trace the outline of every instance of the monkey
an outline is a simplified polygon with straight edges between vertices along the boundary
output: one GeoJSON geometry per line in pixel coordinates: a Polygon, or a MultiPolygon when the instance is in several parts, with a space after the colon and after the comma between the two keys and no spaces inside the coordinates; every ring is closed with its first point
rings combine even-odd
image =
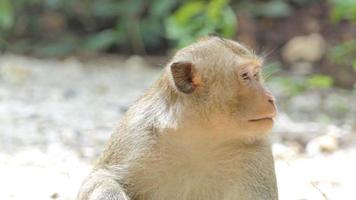
{"type": "Polygon", "coordinates": [[[264,60],[250,49],[235,41],[215,36],[207,36],[178,51],[164,68],[160,77],[127,111],[122,118],[118,127],[111,136],[101,156],[94,166],[92,171],[82,184],[77,197],[78,200],[278,200],[278,193],[273,159],[269,137],[277,111],[274,96],[264,87],[261,72],[264,60]]]}

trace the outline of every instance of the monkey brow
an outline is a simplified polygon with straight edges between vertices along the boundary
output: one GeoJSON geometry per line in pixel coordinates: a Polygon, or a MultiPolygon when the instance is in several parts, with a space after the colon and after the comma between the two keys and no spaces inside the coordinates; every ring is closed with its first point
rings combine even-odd
{"type": "Polygon", "coordinates": [[[259,61],[251,60],[253,61],[249,61],[240,65],[240,67],[241,67],[244,68],[242,67],[253,66],[255,68],[261,69],[262,67],[261,63],[257,62],[259,61]]]}

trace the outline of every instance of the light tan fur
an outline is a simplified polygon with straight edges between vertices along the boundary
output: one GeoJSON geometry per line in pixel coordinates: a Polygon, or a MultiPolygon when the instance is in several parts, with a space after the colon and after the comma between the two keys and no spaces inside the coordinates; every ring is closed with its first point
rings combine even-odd
{"type": "Polygon", "coordinates": [[[161,77],[126,113],[119,126],[110,139],[106,148],[90,176],[84,181],[78,196],[78,200],[125,200],[244,200],[274,200],[278,199],[273,160],[267,135],[273,124],[272,118],[276,115],[273,96],[263,88],[259,72],[262,65],[262,60],[247,48],[236,42],[216,37],[208,37],[177,52],[165,69],[161,77]],[[177,67],[174,72],[172,67],[177,67]]]}

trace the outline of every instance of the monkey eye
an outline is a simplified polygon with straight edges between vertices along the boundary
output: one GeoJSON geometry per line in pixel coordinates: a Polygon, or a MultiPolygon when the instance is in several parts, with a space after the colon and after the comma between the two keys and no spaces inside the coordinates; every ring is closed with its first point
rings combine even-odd
{"type": "Polygon", "coordinates": [[[254,74],[253,77],[257,80],[258,80],[258,72],[254,74]]]}
{"type": "Polygon", "coordinates": [[[247,72],[243,73],[242,72],[241,76],[243,80],[249,80],[250,78],[247,72]]]}

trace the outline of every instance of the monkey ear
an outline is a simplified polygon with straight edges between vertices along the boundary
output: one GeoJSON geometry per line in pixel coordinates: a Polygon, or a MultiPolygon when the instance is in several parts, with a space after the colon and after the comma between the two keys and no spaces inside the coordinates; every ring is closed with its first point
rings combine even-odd
{"type": "Polygon", "coordinates": [[[186,61],[182,61],[178,62],[172,63],[170,67],[175,86],[178,90],[179,91],[183,93],[188,94],[192,93],[196,89],[197,85],[194,81],[195,75],[193,71],[194,71],[194,67],[192,63],[186,61]]]}

